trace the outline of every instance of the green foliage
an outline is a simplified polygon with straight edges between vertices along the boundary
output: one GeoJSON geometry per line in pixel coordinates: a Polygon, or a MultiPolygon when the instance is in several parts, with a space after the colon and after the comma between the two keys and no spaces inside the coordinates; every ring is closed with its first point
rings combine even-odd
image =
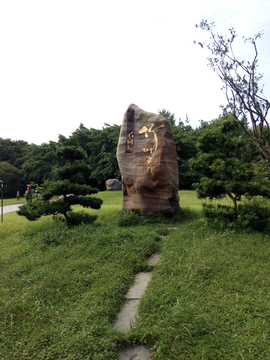
{"type": "Polygon", "coordinates": [[[260,161],[254,162],[252,163],[255,175],[261,177],[270,179],[270,165],[269,161],[265,159],[261,159],[260,161]]]}
{"type": "Polygon", "coordinates": [[[54,174],[59,177],[62,178],[67,178],[71,180],[69,181],[75,182],[80,184],[84,184],[88,179],[91,173],[91,169],[90,168],[87,164],[81,163],[74,163],[76,164],[65,165],[61,167],[59,167],[54,170],[54,174]]]}
{"type": "Polygon", "coordinates": [[[52,177],[52,170],[54,166],[59,162],[56,156],[56,149],[57,143],[51,141],[47,144],[43,144],[39,146],[31,143],[29,151],[23,158],[24,161],[22,165],[22,170],[23,178],[26,184],[32,181],[35,183],[40,184],[52,177]]]}
{"type": "MultiPolygon", "coordinates": [[[[97,215],[91,215],[84,212],[71,212],[67,213],[67,223],[73,226],[77,226],[81,224],[91,224],[97,219],[97,215]]],[[[56,220],[65,221],[66,219],[58,215],[56,218],[56,220]]]]}
{"type": "Polygon", "coordinates": [[[191,189],[193,183],[199,180],[201,176],[200,172],[192,168],[189,163],[189,160],[195,156],[198,150],[197,151],[196,145],[197,139],[200,133],[197,128],[195,131],[191,126],[180,121],[178,125],[173,127],[172,128],[173,135],[176,148],[178,165],[179,179],[179,189],[191,189]]]}
{"type": "Polygon", "coordinates": [[[208,224],[212,227],[216,227],[219,229],[225,227],[230,227],[230,222],[231,224],[234,220],[234,210],[232,206],[225,205],[221,204],[213,205],[215,204],[208,204],[204,203],[202,204],[203,210],[203,214],[206,218],[208,220],[208,224]]]}
{"type": "Polygon", "coordinates": [[[226,228],[245,231],[253,231],[264,232],[268,234],[270,229],[270,206],[269,201],[260,197],[256,197],[250,200],[245,200],[244,203],[238,206],[238,216],[235,222],[234,219],[234,211],[233,207],[225,205],[219,204],[216,205],[203,203],[203,213],[211,227],[219,229],[222,228],[222,229],[226,228]]]}
{"type": "Polygon", "coordinates": [[[111,126],[105,123],[102,130],[92,129],[94,128],[88,129],[81,124],[79,128],[67,139],[61,135],[59,138],[59,143],[65,146],[73,146],[83,148],[87,155],[85,162],[91,169],[91,173],[87,182],[89,185],[105,189],[105,183],[107,179],[114,178],[120,179],[120,172],[116,157],[116,152],[120,130],[120,126],[116,125],[111,126]]]}
{"type": "Polygon", "coordinates": [[[237,221],[237,225],[243,229],[249,229],[254,231],[265,232],[269,235],[270,227],[270,207],[269,200],[264,199],[259,197],[255,197],[249,201],[245,201],[244,203],[239,205],[238,213],[239,215],[237,221]]]}
{"type": "Polygon", "coordinates": [[[24,195],[26,199],[26,201],[31,203],[34,200],[38,199],[40,195],[41,189],[42,188],[38,186],[38,184],[31,183],[27,185],[27,190],[24,195]]]}
{"type": "MultiPolygon", "coordinates": [[[[77,130],[68,138],[60,134],[58,143],[50,141],[48,144],[43,144],[39,146],[34,144],[27,145],[27,152],[22,152],[22,175],[25,185],[32,182],[40,185],[47,180],[54,181],[60,178],[69,178],[70,180],[79,184],[85,184],[105,190],[106,186],[106,180],[113,178],[120,179],[121,176],[116,157],[116,153],[120,130],[120,126],[116,125],[111,126],[105,123],[102,130],[97,130],[92,128],[88,129],[81,124],[77,130]],[[65,160],[68,160],[73,163],[65,164],[65,160]]],[[[189,166],[188,160],[196,154],[196,141],[201,129],[193,129],[188,123],[188,118],[184,124],[181,120],[177,126],[174,114],[167,110],[159,110],[161,115],[168,119],[171,125],[176,146],[179,169],[179,181],[181,189],[191,189],[194,182],[199,180],[200,174],[189,166]]],[[[4,150],[4,154],[9,152],[4,150]]],[[[6,144],[6,148],[10,149],[6,144]]]]}
{"type": "Polygon", "coordinates": [[[74,146],[60,146],[56,148],[56,156],[60,159],[66,161],[73,161],[84,160],[87,156],[86,152],[81,147],[77,147],[73,145],[74,146]]]}
{"type": "Polygon", "coordinates": [[[135,226],[139,226],[153,224],[172,224],[182,222],[190,219],[194,216],[194,212],[187,208],[182,210],[182,208],[172,214],[168,215],[162,213],[151,216],[145,216],[134,211],[119,211],[116,218],[116,222],[118,226],[124,227],[135,226]]]}
{"type": "Polygon", "coordinates": [[[0,138],[0,162],[6,162],[15,167],[19,169],[21,169],[21,167],[24,161],[23,159],[25,155],[29,152],[30,145],[25,141],[21,140],[13,141],[10,139],[6,139],[0,138]]]}
{"type": "Polygon", "coordinates": [[[199,183],[194,184],[198,194],[199,198],[221,199],[228,195],[233,202],[234,206],[234,218],[237,219],[237,204],[243,195],[247,195],[251,196],[258,195],[262,195],[269,196],[269,179],[263,177],[259,177],[255,174],[252,162],[256,160],[258,154],[256,154],[256,148],[248,141],[239,124],[232,116],[225,115],[212,123],[202,134],[198,139],[197,144],[199,151],[195,158],[190,160],[191,166],[204,174],[199,183]]]}
{"type": "Polygon", "coordinates": [[[158,114],[162,116],[167,119],[167,120],[172,128],[173,127],[176,125],[176,121],[174,113],[172,113],[169,111],[165,109],[161,109],[163,110],[158,110],[158,114]]]}
{"type": "Polygon", "coordinates": [[[92,188],[91,187],[87,185],[83,185],[70,182],[67,178],[63,180],[53,181],[46,181],[42,186],[42,194],[41,198],[45,200],[49,200],[55,195],[59,196],[63,195],[64,199],[69,198],[71,203],[73,201],[71,196],[68,194],[82,195],[82,196],[94,194],[98,192],[98,189],[92,188]]]}
{"type": "Polygon", "coordinates": [[[81,148],[77,148],[73,146],[61,147],[56,150],[56,153],[62,166],[58,168],[55,172],[60,180],[54,181],[45,181],[42,187],[41,197],[19,208],[18,215],[24,216],[31,221],[36,220],[42,216],[53,215],[56,220],[59,214],[63,215],[68,223],[73,225],[77,225],[81,223],[91,223],[97,218],[95,217],[80,213],[73,215],[71,205],[81,205],[87,208],[99,209],[102,203],[101,199],[89,197],[85,196],[97,193],[98,189],[92,188],[88,185],[77,183],[79,182],[84,183],[85,181],[84,176],[90,173],[90,168],[84,163],[82,161],[86,156],[86,152],[81,148]],[[55,196],[59,196],[58,200],[51,200],[55,196]]]}
{"type": "Polygon", "coordinates": [[[198,172],[189,165],[189,160],[195,156],[197,152],[196,144],[199,133],[200,135],[200,130],[196,129],[195,131],[189,124],[189,120],[187,116],[184,124],[179,117],[179,122],[177,126],[175,116],[176,115],[165,109],[161,109],[163,110],[158,110],[158,114],[159,114],[167,119],[171,127],[176,148],[177,156],[179,179],[179,189],[192,189],[192,184],[200,179],[200,173],[198,172]]]}
{"type": "Polygon", "coordinates": [[[0,162],[0,178],[4,183],[4,188],[3,193],[4,197],[10,198],[16,196],[17,191],[20,191],[21,195],[24,193],[25,187],[23,182],[22,179],[21,171],[17,168],[7,162],[2,161],[4,162],[0,162]]]}

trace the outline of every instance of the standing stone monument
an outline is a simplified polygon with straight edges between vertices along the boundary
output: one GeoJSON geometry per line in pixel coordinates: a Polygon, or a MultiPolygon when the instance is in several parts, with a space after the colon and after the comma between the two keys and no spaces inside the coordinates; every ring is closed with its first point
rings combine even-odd
{"type": "Polygon", "coordinates": [[[176,150],[170,125],[166,118],[159,115],[144,111],[132,103],[125,113],[118,142],[117,153],[117,158],[122,177],[123,205],[123,210],[129,211],[132,210],[137,211],[145,215],[152,215],[159,212],[166,213],[172,213],[179,208],[179,199],[178,190],[179,184],[177,159],[176,150]]]}

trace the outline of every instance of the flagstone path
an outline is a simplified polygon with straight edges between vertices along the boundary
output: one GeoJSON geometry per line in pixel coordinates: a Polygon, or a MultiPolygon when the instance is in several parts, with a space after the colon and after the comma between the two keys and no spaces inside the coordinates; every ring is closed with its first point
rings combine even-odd
{"type": "MultiPolygon", "coordinates": [[[[4,214],[12,212],[19,210],[19,207],[24,204],[16,204],[14,205],[9,205],[3,206],[3,214],[4,214]]],[[[0,212],[2,211],[0,208],[0,212]]]]}
{"type": "MultiPolygon", "coordinates": [[[[136,276],[133,284],[126,295],[127,301],[121,309],[118,315],[114,324],[115,329],[125,332],[129,332],[135,324],[137,320],[137,316],[139,307],[139,303],[146,290],[148,284],[152,276],[151,272],[146,273],[140,272],[136,276]]],[[[147,346],[138,346],[134,345],[118,352],[119,360],[151,360],[150,352],[147,346]]],[[[161,254],[154,254],[146,261],[147,265],[155,265],[159,262],[161,254]]],[[[161,236],[161,239],[165,240],[167,236],[161,236]]],[[[169,229],[173,230],[178,229],[175,227],[169,229]]]]}

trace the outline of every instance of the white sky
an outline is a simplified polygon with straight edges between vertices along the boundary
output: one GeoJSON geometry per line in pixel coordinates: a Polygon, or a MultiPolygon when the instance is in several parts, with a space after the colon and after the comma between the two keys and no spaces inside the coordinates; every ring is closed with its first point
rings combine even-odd
{"type": "Polygon", "coordinates": [[[196,29],[194,25],[199,23],[201,19],[206,19],[210,22],[215,21],[217,30],[224,34],[230,27],[234,27],[239,35],[239,43],[242,36],[251,36],[264,29],[264,36],[258,41],[259,57],[259,71],[264,73],[265,95],[270,99],[270,0],[264,0],[191,0],[187,1],[179,0],[45,0],[0,0],[0,137],[40,144],[44,142],[57,141],[59,134],[70,136],[82,123],[88,128],[101,129],[104,123],[121,125],[124,113],[130,103],[134,103],[143,109],[155,113],[160,109],[165,108],[184,120],[187,114],[194,128],[200,119],[208,121],[218,117],[222,112],[219,106],[226,103],[225,96],[221,90],[222,85],[216,74],[207,65],[207,58],[210,54],[192,41],[201,41],[205,35],[200,29],[196,29]]]}

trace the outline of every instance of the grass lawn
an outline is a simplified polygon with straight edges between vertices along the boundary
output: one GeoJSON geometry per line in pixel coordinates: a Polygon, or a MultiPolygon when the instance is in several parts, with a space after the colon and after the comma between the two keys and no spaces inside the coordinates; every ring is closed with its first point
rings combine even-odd
{"type": "Polygon", "coordinates": [[[180,191],[180,201],[183,211],[178,220],[174,218],[160,223],[123,227],[117,226],[122,200],[121,192],[105,192],[97,194],[104,202],[100,210],[87,210],[100,215],[94,224],[71,227],[53,221],[50,217],[42,218],[35,222],[30,222],[14,213],[5,214],[5,221],[0,226],[0,360],[104,359],[109,360],[117,359],[117,350],[134,343],[146,344],[150,347],[153,360],[196,359],[232,359],[270,359],[270,263],[270,236],[254,233],[239,233],[229,230],[212,230],[201,217],[201,203],[193,191],[180,191]],[[140,304],[139,321],[129,334],[123,334],[113,329],[113,322],[125,299],[125,295],[137,272],[151,270],[144,262],[155,251],[162,254],[159,264],[155,266],[152,279],[140,304]],[[164,234],[168,235],[164,242],[160,237],[164,234]]]}
{"type": "Polygon", "coordinates": [[[26,203],[26,198],[24,197],[20,197],[20,200],[17,200],[17,198],[3,199],[3,206],[18,204],[21,204],[26,203]]]}

